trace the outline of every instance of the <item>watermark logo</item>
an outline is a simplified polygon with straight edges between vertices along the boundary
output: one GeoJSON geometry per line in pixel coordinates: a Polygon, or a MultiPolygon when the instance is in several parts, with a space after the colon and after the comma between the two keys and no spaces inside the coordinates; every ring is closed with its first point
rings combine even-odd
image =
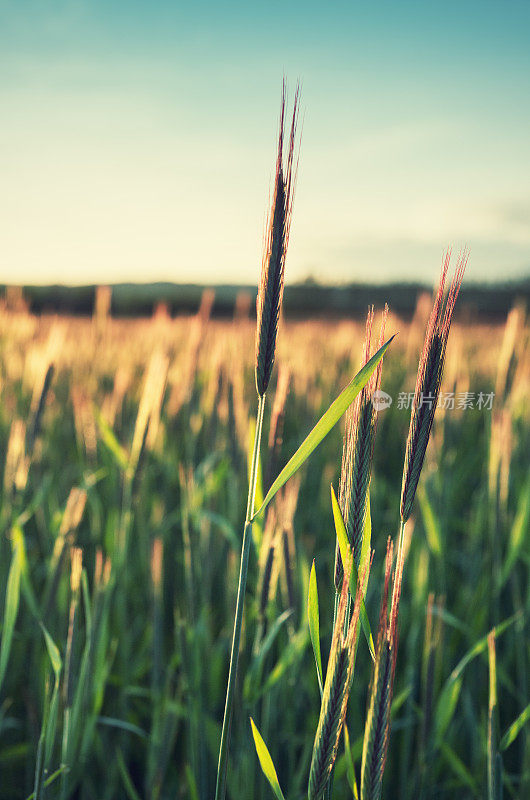
{"type": "MultiPolygon", "coordinates": [[[[492,409],[495,396],[495,392],[476,392],[467,391],[463,392],[440,392],[438,396],[420,393],[414,405],[415,392],[399,392],[395,407],[399,410],[410,410],[414,407],[419,408],[426,405],[429,409],[458,410],[463,411],[471,409],[488,411],[492,409]]],[[[372,402],[374,409],[378,412],[386,410],[392,405],[393,397],[382,390],[375,390],[372,395],[372,402]]]]}
{"type": "Polygon", "coordinates": [[[382,411],[390,407],[392,403],[392,397],[384,391],[380,390],[374,390],[372,397],[372,403],[374,408],[377,412],[382,411]]]}
{"type": "MultiPolygon", "coordinates": [[[[436,407],[445,410],[466,410],[470,409],[483,410],[492,410],[495,395],[494,391],[489,393],[465,391],[466,392],[440,392],[437,401],[434,395],[420,393],[415,406],[419,408],[425,405],[431,410],[436,402],[436,407]]],[[[396,409],[412,409],[415,395],[414,392],[399,392],[396,405],[396,409]]]]}

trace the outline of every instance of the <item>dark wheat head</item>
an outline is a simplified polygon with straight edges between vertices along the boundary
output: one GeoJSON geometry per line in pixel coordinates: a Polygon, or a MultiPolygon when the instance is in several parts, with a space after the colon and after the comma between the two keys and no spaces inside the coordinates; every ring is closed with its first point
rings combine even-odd
{"type": "Polygon", "coordinates": [[[405,455],[400,510],[402,521],[406,521],[410,515],[433,422],[442,380],[447,342],[456,300],[460,289],[468,259],[467,250],[460,255],[447,297],[445,299],[444,288],[452,251],[448,250],[443,261],[439,285],[435,295],[419,365],[405,455]]]}
{"type": "Polygon", "coordinates": [[[296,87],[287,156],[284,164],[284,148],[286,89],[284,81],[282,93],[278,145],[273,199],[266,234],[260,284],[257,299],[257,323],[255,367],[256,387],[260,398],[264,395],[268,387],[274,362],[277,332],[283,295],[285,261],[288,243],[296,175],[295,150],[299,105],[299,87],[296,87]]]}
{"type": "MultiPolygon", "coordinates": [[[[372,401],[374,391],[380,388],[382,369],[381,360],[369,381],[360,393],[348,414],[344,439],[339,494],[339,503],[344,519],[349,541],[352,547],[356,565],[360,565],[361,551],[367,504],[367,496],[371,474],[376,428],[377,414],[372,401]]],[[[372,306],[367,315],[365,340],[361,362],[361,367],[365,365],[371,356],[371,337],[374,314],[372,306]]],[[[335,583],[336,591],[340,591],[343,574],[343,567],[340,552],[337,546],[335,561],[335,583]]],[[[388,310],[386,305],[382,317],[378,347],[382,347],[388,310]]]]}

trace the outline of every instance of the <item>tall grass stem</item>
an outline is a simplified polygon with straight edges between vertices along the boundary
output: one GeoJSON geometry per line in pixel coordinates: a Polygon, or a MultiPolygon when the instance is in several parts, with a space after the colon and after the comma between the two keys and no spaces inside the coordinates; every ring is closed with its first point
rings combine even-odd
{"type": "Polygon", "coordinates": [[[246,517],[244,526],[239,579],[234,626],[230,658],[229,671],[218,764],[215,800],[224,800],[226,789],[226,780],[231,722],[238,662],[245,592],[246,587],[252,523],[250,521],[254,512],[255,494],[258,470],[260,447],[265,401],[265,394],[258,396],[258,404],[255,435],[251,466],[247,504],[246,517]]]}

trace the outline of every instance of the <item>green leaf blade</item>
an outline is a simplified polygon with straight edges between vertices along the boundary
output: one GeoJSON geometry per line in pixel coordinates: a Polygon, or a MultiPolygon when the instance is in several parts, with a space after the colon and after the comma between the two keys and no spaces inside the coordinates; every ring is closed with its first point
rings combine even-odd
{"type": "Polygon", "coordinates": [[[60,675],[62,668],[62,661],[59,650],[43,623],[39,623],[45,640],[48,653],[52,666],[56,680],[59,680],[60,675]]]}
{"type": "Polygon", "coordinates": [[[285,799],[279,784],[275,767],[266,745],[252,718],[250,718],[251,726],[256,750],[261,768],[277,800],[285,800],[285,799]]]}
{"type": "Polygon", "coordinates": [[[442,539],[439,522],[436,516],[428,495],[424,487],[420,484],[417,490],[417,495],[423,519],[428,546],[432,554],[438,557],[442,557],[442,539]]]}
{"type": "MultiPolygon", "coordinates": [[[[438,743],[442,740],[456,708],[462,683],[462,674],[469,663],[487,649],[488,636],[486,634],[474,644],[461,659],[448,678],[439,696],[435,716],[435,728],[438,743]]],[[[496,638],[501,635],[519,618],[520,614],[516,613],[495,627],[496,638]]]]}
{"type": "Polygon", "coordinates": [[[468,786],[474,797],[480,797],[475,780],[471,773],[464,763],[449,746],[443,740],[440,744],[440,748],[449,766],[462,783],[468,786]]]}
{"type": "Polygon", "coordinates": [[[318,682],[321,696],[323,693],[323,680],[320,641],[319,622],[319,611],[318,592],[315,565],[315,561],[313,560],[310,574],[308,596],[308,605],[307,609],[310,635],[316,664],[318,682]]]}
{"type": "Polygon", "coordinates": [[[266,657],[284,624],[293,613],[292,609],[286,609],[274,622],[271,629],[262,643],[248,670],[244,680],[243,689],[243,694],[248,703],[253,703],[260,695],[260,687],[263,665],[266,657]]]}
{"type": "Polygon", "coordinates": [[[16,546],[14,550],[8,576],[6,592],[5,607],[0,648],[0,688],[4,679],[10,653],[15,624],[18,612],[20,593],[20,587],[22,568],[22,558],[20,546],[16,546]]]}
{"type": "Polygon", "coordinates": [[[18,550],[18,556],[20,564],[21,589],[24,595],[27,604],[32,614],[38,619],[40,618],[37,602],[30,579],[24,533],[21,523],[19,518],[19,521],[13,525],[12,534],[12,547],[13,551],[18,550]]]}
{"type": "Polygon", "coordinates": [[[115,460],[120,469],[125,473],[129,465],[129,456],[126,450],[118,441],[114,432],[105,420],[98,408],[94,407],[94,412],[100,435],[102,441],[115,460]]]}
{"type": "Polygon", "coordinates": [[[445,686],[437,706],[435,724],[436,740],[439,745],[443,742],[444,736],[454,715],[460,695],[462,684],[462,677],[460,674],[455,680],[445,686]]]}
{"type": "Polygon", "coordinates": [[[501,584],[504,585],[510,575],[514,565],[522,552],[524,545],[526,532],[528,531],[530,520],[530,475],[525,488],[520,498],[516,515],[511,530],[509,539],[508,550],[502,572],[502,577],[501,584]]]}
{"type": "Polygon", "coordinates": [[[368,381],[395,335],[395,333],[374,355],[355,376],[329,407],[280,473],[273,483],[259,508],[252,517],[252,521],[263,511],[277,493],[289,479],[303,464],[339,420],[368,381]]]}
{"type": "Polygon", "coordinates": [[[516,738],[527,722],[530,721],[530,703],[510,726],[502,738],[499,746],[501,750],[506,750],[516,738]]]}

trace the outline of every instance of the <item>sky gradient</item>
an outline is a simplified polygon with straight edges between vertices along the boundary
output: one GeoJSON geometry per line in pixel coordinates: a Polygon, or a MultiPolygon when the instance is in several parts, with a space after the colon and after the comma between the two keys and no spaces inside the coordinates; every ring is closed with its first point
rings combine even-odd
{"type": "Polygon", "coordinates": [[[302,80],[303,137],[287,269],[288,283],[311,277],[321,282],[418,280],[433,283],[445,246],[470,247],[469,280],[525,278],[530,269],[530,2],[360,3],[229,3],[109,2],[0,0],[0,283],[79,283],[162,280],[212,283],[257,282],[268,197],[274,166],[281,81],[285,72],[292,93],[297,76],[302,80]]]}

